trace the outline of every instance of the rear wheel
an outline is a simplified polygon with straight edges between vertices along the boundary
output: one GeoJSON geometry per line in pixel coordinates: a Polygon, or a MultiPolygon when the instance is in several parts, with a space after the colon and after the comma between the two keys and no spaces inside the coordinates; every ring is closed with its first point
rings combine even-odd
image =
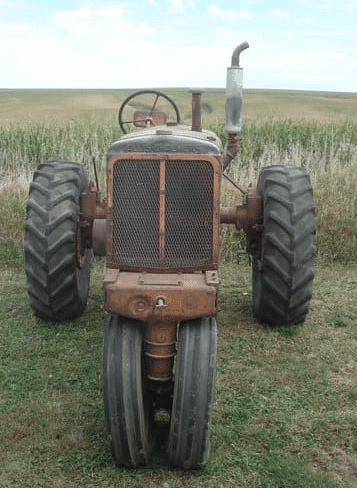
{"type": "Polygon", "coordinates": [[[262,168],[258,182],[258,189],[262,198],[264,215],[263,220],[263,228],[260,252],[253,255],[253,300],[256,316],[260,322],[273,325],[289,325],[303,322],[308,312],[311,297],[314,274],[315,246],[315,228],[313,195],[309,176],[302,168],[280,165],[262,168]]]}
{"type": "Polygon", "coordinates": [[[26,220],[24,242],[25,264],[30,302],[36,316],[43,319],[56,322],[68,320],[78,317],[85,310],[88,294],[90,271],[91,250],[87,247],[80,228],[80,206],[81,194],[89,184],[86,171],[80,164],[63,161],[54,161],[40,165],[34,174],[33,180],[30,186],[26,220]]]}
{"type": "Polygon", "coordinates": [[[148,463],[152,450],[151,427],[153,413],[150,399],[146,393],[143,356],[142,352],[143,342],[142,324],[116,315],[111,315],[108,319],[104,337],[103,372],[103,397],[107,429],[110,436],[113,456],[117,465],[130,467],[134,468],[148,463]]]}
{"type": "Polygon", "coordinates": [[[215,383],[217,337],[216,322],[214,318],[203,318],[185,322],[180,325],[175,376],[174,393],[169,437],[168,452],[169,461],[172,465],[187,469],[198,468],[204,465],[208,458],[210,450],[210,432],[215,383]]]}

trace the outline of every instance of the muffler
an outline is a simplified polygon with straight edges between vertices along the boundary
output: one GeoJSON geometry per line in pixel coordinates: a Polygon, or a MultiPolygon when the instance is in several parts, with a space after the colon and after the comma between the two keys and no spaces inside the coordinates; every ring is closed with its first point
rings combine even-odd
{"type": "Polygon", "coordinates": [[[225,128],[228,135],[228,143],[226,153],[223,159],[223,170],[227,167],[237,154],[238,148],[238,140],[237,136],[241,130],[243,95],[243,68],[240,67],[240,55],[243,50],[249,48],[249,44],[247,42],[243,42],[235,48],[232,55],[231,66],[227,68],[226,95],[226,115],[225,128]]]}

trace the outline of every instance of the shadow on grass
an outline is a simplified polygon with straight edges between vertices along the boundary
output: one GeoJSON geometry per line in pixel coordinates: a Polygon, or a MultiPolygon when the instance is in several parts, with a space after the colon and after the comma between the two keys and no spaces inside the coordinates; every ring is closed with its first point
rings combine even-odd
{"type": "Polygon", "coordinates": [[[265,326],[266,329],[279,334],[280,336],[288,338],[292,338],[296,336],[301,330],[304,325],[302,323],[298,324],[289,325],[273,326],[265,326]]]}

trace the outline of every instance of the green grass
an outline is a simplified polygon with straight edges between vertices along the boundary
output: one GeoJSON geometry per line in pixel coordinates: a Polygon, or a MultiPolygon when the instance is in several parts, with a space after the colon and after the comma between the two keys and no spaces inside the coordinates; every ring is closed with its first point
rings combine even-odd
{"type": "MultiPolygon", "coordinates": [[[[0,125],[0,385],[0,487],[134,487],[193,488],[204,487],[295,488],[302,487],[351,488],[357,486],[357,390],[355,380],[357,372],[357,275],[356,270],[357,240],[356,119],[343,117],[330,107],[340,107],[342,95],[322,94],[319,100],[306,92],[300,99],[316,118],[263,116],[260,120],[254,119],[254,106],[244,124],[239,154],[230,174],[244,186],[255,181],[261,167],[280,162],[306,167],[311,174],[317,211],[318,264],[310,313],[304,326],[270,329],[259,326],[253,316],[251,292],[251,271],[247,257],[239,254],[244,242],[229,225],[221,229],[221,311],[218,319],[219,335],[216,398],[212,431],[212,452],[207,466],[201,471],[189,472],[168,469],[163,447],[157,450],[149,467],[138,470],[117,469],[113,464],[105,431],[101,384],[101,363],[103,332],[106,317],[103,307],[102,284],[105,262],[96,258],[93,268],[88,308],[81,318],[67,325],[51,326],[33,317],[27,297],[23,263],[22,241],[29,179],[39,163],[47,159],[64,158],[82,162],[93,176],[91,161],[94,156],[99,167],[101,183],[105,183],[105,148],[120,135],[117,126],[86,112],[77,117],[53,119],[19,121],[15,116],[13,122],[0,125]]],[[[250,103],[264,108],[264,99],[277,102],[274,111],[284,114],[299,101],[296,94],[251,92],[250,103]]],[[[205,101],[213,110],[205,109],[212,125],[224,139],[223,125],[214,106],[219,92],[207,90],[205,101]]],[[[239,203],[241,198],[228,182],[223,182],[222,202],[226,205],[239,203]]],[[[182,99],[185,115],[189,114],[190,98],[179,90],[171,90],[182,99]]],[[[63,108],[64,99],[58,93],[57,108],[63,108]]],[[[346,96],[353,112],[355,98],[346,96]]],[[[33,92],[32,106],[36,108],[36,96],[33,92]]]]}
{"type": "Polygon", "coordinates": [[[81,318],[67,325],[53,326],[33,318],[27,298],[24,273],[10,262],[0,278],[0,329],[1,341],[0,380],[3,387],[0,399],[0,487],[7,487],[104,487],[200,487],[325,487],[355,487],[357,471],[357,392],[355,382],[357,367],[356,349],[357,339],[356,319],[357,315],[356,266],[335,264],[326,268],[322,262],[318,267],[310,315],[305,325],[292,328],[263,328],[257,324],[252,313],[250,269],[246,257],[239,265],[221,266],[221,312],[218,319],[219,335],[216,397],[212,430],[212,452],[207,466],[201,471],[188,472],[169,469],[162,448],[157,450],[148,468],[133,470],[118,469],[114,466],[105,432],[101,385],[101,362],[103,329],[106,318],[102,306],[103,300],[101,288],[104,264],[99,258],[94,263],[88,308],[81,318]]]}
{"type": "Polygon", "coordinates": [[[23,267],[23,254],[22,247],[23,231],[26,212],[27,189],[19,185],[12,184],[11,186],[6,186],[0,190],[0,269],[5,270],[9,267],[16,267],[20,269],[23,267]]]}

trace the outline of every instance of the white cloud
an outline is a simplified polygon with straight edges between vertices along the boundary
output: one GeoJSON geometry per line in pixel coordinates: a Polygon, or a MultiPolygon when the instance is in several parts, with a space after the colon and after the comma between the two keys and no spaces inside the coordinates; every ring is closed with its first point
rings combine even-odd
{"type": "MultiPolygon", "coordinates": [[[[225,86],[226,67],[230,64],[232,50],[241,42],[247,40],[252,47],[244,55],[244,86],[251,88],[290,88],[355,90],[357,30],[349,13],[344,16],[350,22],[334,30],[329,24],[319,25],[320,30],[309,26],[305,30],[302,17],[300,25],[286,32],[287,27],[277,29],[274,22],[261,21],[258,12],[253,22],[241,22],[237,32],[237,23],[228,21],[247,21],[253,18],[245,9],[225,10],[212,3],[204,12],[197,9],[184,19],[168,15],[168,9],[194,8],[194,1],[144,0],[140,2],[116,2],[109,3],[83,3],[79,7],[56,12],[49,16],[21,22],[0,20],[0,86],[11,88],[134,88],[176,86],[225,86]],[[218,18],[227,22],[217,22],[218,18]],[[202,22],[197,22],[198,15],[202,22]]],[[[282,9],[274,12],[283,18],[286,11],[282,9]]],[[[319,22],[313,16],[314,26],[319,22]]],[[[352,4],[353,0],[341,0],[352,4]]]]}
{"type": "Polygon", "coordinates": [[[98,49],[105,49],[106,46],[118,43],[122,46],[127,46],[129,50],[133,47],[139,46],[146,43],[146,39],[151,37],[155,30],[148,22],[131,18],[126,15],[124,10],[120,5],[110,5],[101,6],[85,6],[78,9],[53,13],[50,17],[49,24],[60,39],[63,35],[66,39],[70,39],[65,36],[64,30],[70,35],[74,50],[78,44],[90,46],[95,42],[98,49]]]}
{"type": "Polygon", "coordinates": [[[53,13],[50,18],[50,21],[57,25],[70,31],[83,34],[105,30],[114,23],[121,23],[123,19],[123,12],[121,7],[117,5],[109,5],[102,7],[95,7],[85,6],[77,10],[57,12],[53,13]]]}
{"type": "MultiPolygon", "coordinates": [[[[53,13],[41,27],[36,23],[10,24],[0,23],[0,56],[3,68],[0,73],[0,86],[12,88],[37,88],[42,87],[65,88],[136,88],[168,86],[210,86],[211,71],[203,68],[217,62],[218,55],[212,45],[192,47],[192,43],[175,42],[175,38],[169,43],[165,43],[166,37],[162,38],[159,26],[152,25],[131,15],[122,8],[113,8],[108,6],[83,6],[77,9],[53,13]]],[[[212,83],[224,86],[226,69],[222,69],[216,80],[212,83]]],[[[226,65],[229,60],[229,53],[226,59],[218,59],[226,65]]],[[[176,31],[175,36],[183,35],[176,31]]]]}
{"type": "Polygon", "coordinates": [[[319,0],[321,1],[317,2],[316,7],[321,10],[326,12],[339,11],[339,12],[344,11],[356,11],[357,9],[357,0],[319,0]]]}
{"type": "Polygon", "coordinates": [[[151,67],[144,62],[159,54],[159,46],[151,39],[155,39],[154,30],[146,21],[139,21],[126,17],[125,12],[117,5],[93,6],[84,6],[76,10],[57,12],[51,15],[44,25],[26,23],[0,23],[0,56],[3,68],[0,74],[0,87],[52,87],[56,88],[67,87],[103,87],[127,86],[130,77],[134,76],[135,81],[143,83],[144,65],[147,70],[151,67]]]}
{"type": "Polygon", "coordinates": [[[350,60],[353,56],[349,57],[341,54],[335,49],[328,51],[322,49],[302,50],[295,50],[293,45],[279,52],[272,45],[261,43],[249,56],[250,69],[245,71],[245,86],[260,88],[288,88],[294,90],[301,90],[352,91],[355,68],[351,68],[350,60]],[[331,59],[338,59],[339,55],[339,64],[331,63],[331,59]]]}
{"type": "Polygon", "coordinates": [[[347,10],[353,11],[357,10],[357,0],[345,0],[341,2],[342,9],[343,8],[347,10]]]}
{"type": "Polygon", "coordinates": [[[193,0],[166,0],[169,5],[169,13],[174,14],[183,13],[187,10],[195,8],[195,4],[193,0]]]}
{"type": "Polygon", "coordinates": [[[246,9],[242,8],[236,11],[231,9],[227,10],[223,10],[217,7],[217,6],[213,4],[208,6],[208,10],[211,15],[215,18],[220,20],[231,21],[243,21],[252,20],[252,16],[246,9]]]}
{"type": "Polygon", "coordinates": [[[65,21],[72,20],[70,21],[93,20],[98,20],[102,21],[111,18],[117,19],[121,19],[123,15],[123,11],[121,6],[112,4],[114,5],[108,5],[101,7],[89,6],[84,6],[77,10],[71,10],[67,11],[55,12],[52,16],[53,19],[57,19],[60,21],[65,21]]]}
{"type": "Polygon", "coordinates": [[[26,2],[22,0],[15,1],[11,0],[0,0],[0,8],[2,12],[8,12],[6,13],[13,12],[23,10],[27,8],[28,6],[26,2]]]}
{"type": "Polygon", "coordinates": [[[289,18],[291,14],[290,13],[289,11],[278,8],[273,8],[275,9],[270,10],[269,15],[270,13],[270,16],[276,19],[280,19],[289,18]]]}
{"type": "Polygon", "coordinates": [[[314,22],[313,18],[309,15],[305,14],[303,20],[303,22],[305,25],[310,27],[314,22]]]}
{"type": "Polygon", "coordinates": [[[163,11],[162,10],[160,6],[156,1],[157,0],[144,0],[147,4],[155,9],[155,11],[159,12],[163,11]]]}

